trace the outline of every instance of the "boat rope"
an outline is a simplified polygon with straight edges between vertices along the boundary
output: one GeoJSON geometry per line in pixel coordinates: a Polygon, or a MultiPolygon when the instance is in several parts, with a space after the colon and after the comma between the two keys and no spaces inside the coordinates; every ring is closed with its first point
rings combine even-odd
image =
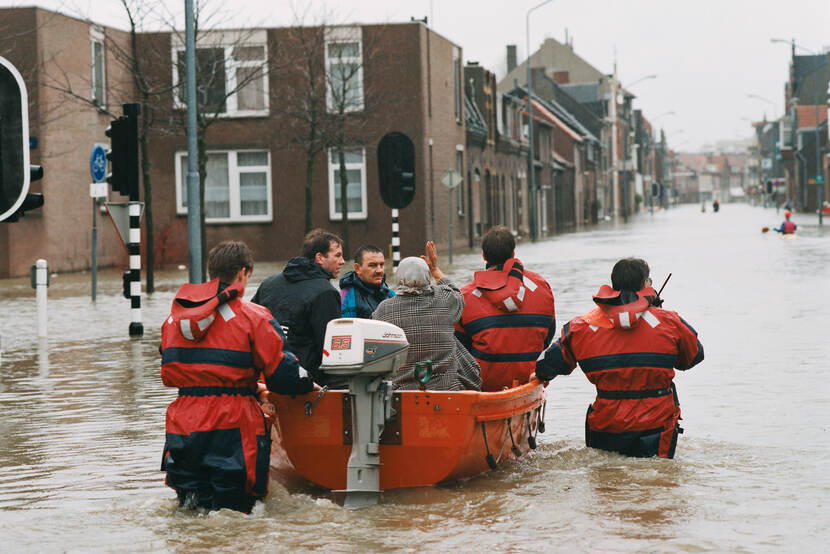
{"type": "Polygon", "coordinates": [[[496,461],[490,451],[487,437],[486,428],[486,422],[482,420],[481,425],[486,454],[485,458],[489,466],[492,470],[496,470],[498,466],[496,461]]]}
{"type": "Polygon", "coordinates": [[[526,421],[528,432],[528,444],[530,448],[535,450],[537,446],[536,437],[538,433],[538,425],[535,434],[532,428],[531,421],[531,414],[533,410],[526,412],[526,421]]]}
{"type": "Polygon", "coordinates": [[[545,432],[545,422],[544,420],[545,416],[546,404],[546,400],[542,402],[541,409],[537,413],[539,416],[537,427],[537,431],[543,433],[545,432]]]}
{"type": "Polygon", "coordinates": [[[518,449],[515,443],[512,431],[512,418],[508,417],[506,420],[508,433],[509,434],[512,446],[511,450],[514,455],[518,458],[522,455],[521,449],[518,449]]]}
{"type": "MultiPolygon", "coordinates": [[[[502,444],[497,459],[496,457],[496,462],[500,462],[502,458],[502,454],[504,453],[504,449],[506,445],[507,433],[506,433],[502,440],[502,444]]],[[[509,426],[508,424],[508,432],[510,431],[509,426]]]]}
{"type": "Polygon", "coordinates": [[[322,387],[316,399],[312,401],[306,401],[304,405],[304,412],[306,416],[311,416],[313,413],[313,409],[322,399],[326,394],[328,390],[328,385],[322,387]]]}

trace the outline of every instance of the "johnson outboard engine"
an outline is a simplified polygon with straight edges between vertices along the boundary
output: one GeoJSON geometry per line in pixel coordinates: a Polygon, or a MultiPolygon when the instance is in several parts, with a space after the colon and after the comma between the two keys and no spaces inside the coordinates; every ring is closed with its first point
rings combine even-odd
{"type": "Polygon", "coordinates": [[[405,362],[409,345],[403,330],[390,323],[358,318],[343,318],[330,321],[327,326],[323,352],[324,360],[320,368],[326,374],[347,379],[352,406],[352,448],[347,467],[347,483],[345,507],[355,508],[376,504],[379,496],[379,470],[380,466],[379,441],[387,420],[393,416],[392,401],[392,382],[386,378],[405,362]]]}

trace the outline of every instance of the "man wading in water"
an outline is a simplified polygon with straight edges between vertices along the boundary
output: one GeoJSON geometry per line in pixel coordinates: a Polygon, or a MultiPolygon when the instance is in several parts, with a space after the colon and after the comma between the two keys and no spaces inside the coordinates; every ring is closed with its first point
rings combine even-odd
{"type": "Polygon", "coordinates": [[[617,452],[634,457],[658,456],[673,459],[678,434],[683,432],[679,425],[680,409],[673,381],[674,369],[687,370],[703,360],[704,351],[695,331],[675,312],[658,308],[663,303],[651,285],[648,264],[642,259],[628,258],[617,261],[611,273],[612,287],[604,284],[593,298],[598,307],[563,326],[561,337],[546,350],[536,366],[536,375],[541,380],[552,380],[556,375],[569,375],[578,363],[590,382],[597,386],[597,399],[589,406],[586,418],[586,446],[617,452]]]}

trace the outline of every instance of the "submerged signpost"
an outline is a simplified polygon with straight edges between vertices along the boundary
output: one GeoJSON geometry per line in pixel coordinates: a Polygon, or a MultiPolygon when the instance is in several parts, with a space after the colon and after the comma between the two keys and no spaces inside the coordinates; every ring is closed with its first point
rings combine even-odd
{"type": "Polygon", "coordinates": [[[456,173],[455,169],[451,168],[439,179],[448,188],[449,192],[449,264],[452,265],[453,261],[453,199],[454,189],[461,184],[462,179],[461,176],[456,173]]]}

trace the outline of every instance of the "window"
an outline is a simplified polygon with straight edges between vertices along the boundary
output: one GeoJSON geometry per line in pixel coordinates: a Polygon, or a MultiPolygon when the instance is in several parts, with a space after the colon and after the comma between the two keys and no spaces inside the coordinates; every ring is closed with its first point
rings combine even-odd
{"type": "Polygon", "coordinates": [[[343,113],[358,112],[364,109],[363,85],[362,34],[361,27],[335,27],[327,30],[327,38],[325,51],[326,67],[327,106],[330,113],[343,113]]]}
{"type": "MultiPolygon", "coordinates": [[[[346,189],[347,197],[348,219],[367,219],[366,190],[365,149],[361,148],[345,149],[345,160],[347,183],[346,189]]],[[[329,149],[329,194],[330,220],[342,220],[341,201],[341,188],[339,155],[337,149],[329,149]]]]}
{"type": "MultiPolygon", "coordinates": [[[[220,223],[237,221],[242,222],[267,222],[272,220],[272,205],[271,198],[270,155],[268,151],[260,150],[245,150],[243,151],[208,151],[207,156],[207,174],[205,182],[205,216],[207,222],[220,223]]],[[[187,213],[187,173],[188,157],[186,153],[180,151],[176,156],[176,183],[177,213],[182,214],[187,213]]]]}
{"type": "Polygon", "coordinates": [[[101,107],[105,107],[105,60],[104,37],[103,31],[97,27],[91,27],[90,32],[91,42],[92,100],[95,105],[101,107]]]}
{"type": "MultiPolygon", "coordinates": [[[[267,56],[265,32],[254,31],[244,37],[228,32],[200,33],[200,45],[196,50],[197,82],[197,95],[200,106],[206,113],[216,113],[231,116],[268,115],[268,84],[266,64],[267,56]]],[[[184,46],[176,46],[174,50],[174,85],[177,91],[175,100],[177,109],[186,107],[186,62],[184,46]]]]}

